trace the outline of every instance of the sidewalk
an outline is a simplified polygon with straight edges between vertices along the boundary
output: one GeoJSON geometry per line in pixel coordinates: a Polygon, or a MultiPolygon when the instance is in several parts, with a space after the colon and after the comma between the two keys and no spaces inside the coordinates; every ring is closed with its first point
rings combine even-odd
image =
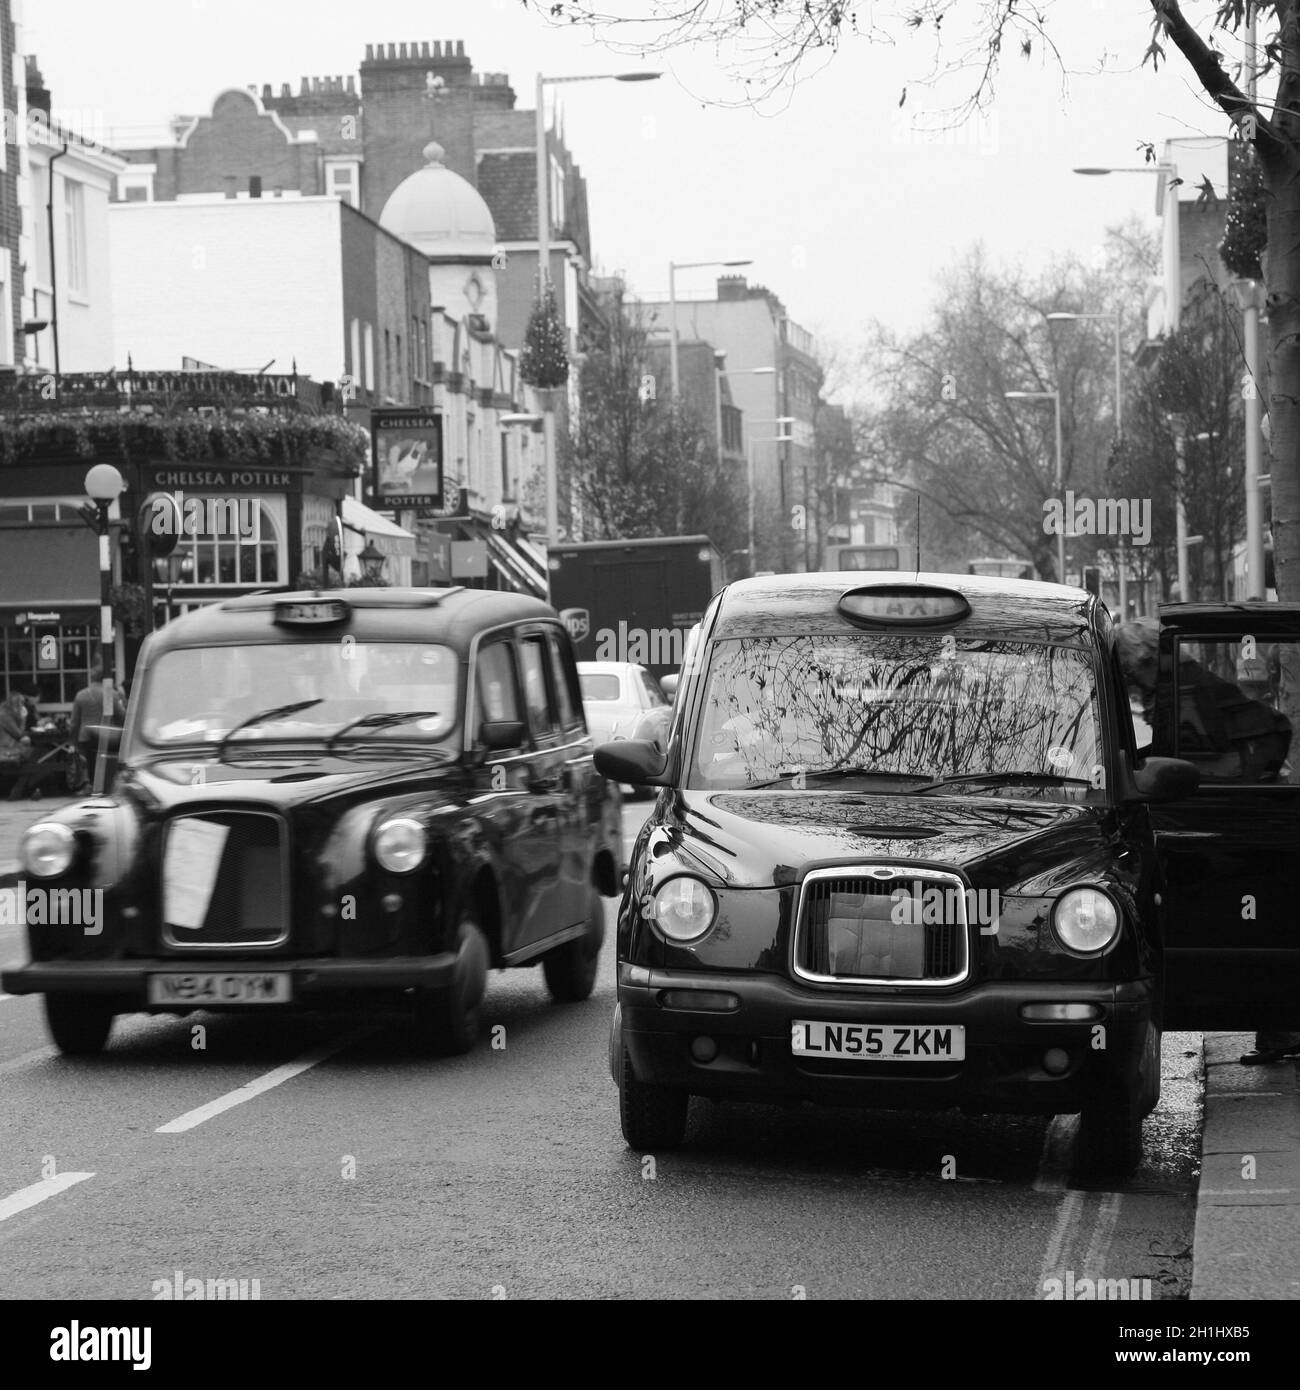
{"type": "Polygon", "coordinates": [[[1192,1299],[1300,1300],[1300,1062],[1294,1059],[1271,1065],[1243,1067],[1237,1059],[1254,1048],[1252,1033],[1206,1033],[1203,1041],[1206,1070],[1205,1115],[1194,1237],[1192,1299]]]}
{"type": "Polygon", "coordinates": [[[47,795],[37,801],[27,799],[15,801],[0,798],[0,886],[11,884],[18,874],[17,847],[23,833],[32,824],[62,807],[78,802],[84,798],[65,796],[52,797],[47,795]]]}

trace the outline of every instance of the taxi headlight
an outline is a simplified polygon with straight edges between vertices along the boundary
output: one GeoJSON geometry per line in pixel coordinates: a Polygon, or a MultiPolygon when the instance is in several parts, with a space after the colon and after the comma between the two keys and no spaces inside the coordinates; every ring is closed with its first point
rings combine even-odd
{"type": "Polygon", "coordinates": [[[1079,887],[1068,890],[1057,899],[1052,916],[1052,925],[1057,936],[1067,949],[1082,954],[1094,954],[1106,948],[1114,941],[1120,927],[1120,914],[1111,898],[1101,890],[1091,887],[1079,887]]]}
{"type": "Polygon", "coordinates": [[[678,942],[692,941],[707,932],[713,923],[716,913],[716,899],[706,884],[693,876],[679,875],[666,881],[655,890],[651,899],[651,915],[656,927],[667,940],[678,942]]]}
{"type": "Polygon", "coordinates": [[[381,823],[373,835],[373,851],[377,862],[386,870],[397,873],[411,872],[423,862],[427,847],[427,837],[424,827],[417,821],[408,817],[396,817],[381,823]]]}
{"type": "Polygon", "coordinates": [[[76,852],[76,838],[68,826],[57,822],[41,822],[29,828],[20,842],[20,861],[24,871],[38,878],[52,878],[65,873],[73,862],[76,852]]]}

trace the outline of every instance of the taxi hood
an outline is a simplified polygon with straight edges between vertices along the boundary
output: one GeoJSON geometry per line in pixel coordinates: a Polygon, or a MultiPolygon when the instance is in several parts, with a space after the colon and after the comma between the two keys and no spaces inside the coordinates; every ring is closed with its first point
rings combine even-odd
{"type": "Polygon", "coordinates": [[[808,864],[914,861],[969,869],[980,864],[982,877],[1009,883],[1032,876],[1100,844],[1102,809],[1093,805],[986,796],[941,797],[827,792],[691,791],[679,793],[663,825],[669,840],[730,887],[770,887],[790,884],[808,864]]]}

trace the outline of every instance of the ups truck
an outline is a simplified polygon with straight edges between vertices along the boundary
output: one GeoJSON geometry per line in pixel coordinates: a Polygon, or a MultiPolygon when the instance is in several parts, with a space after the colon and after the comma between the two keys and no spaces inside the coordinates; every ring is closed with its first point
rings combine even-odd
{"type": "Polygon", "coordinates": [[[688,631],[701,619],[709,601],[725,582],[722,554],[706,535],[560,544],[552,549],[549,557],[550,603],[558,610],[573,639],[578,661],[627,661],[644,665],[657,677],[681,667],[688,631]]]}

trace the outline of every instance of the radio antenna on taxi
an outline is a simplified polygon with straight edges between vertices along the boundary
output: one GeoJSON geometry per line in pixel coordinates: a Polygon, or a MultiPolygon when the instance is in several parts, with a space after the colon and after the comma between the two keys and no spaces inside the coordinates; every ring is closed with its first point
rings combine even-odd
{"type": "Polygon", "coordinates": [[[915,562],[916,578],[919,579],[921,550],[921,497],[919,491],[916,500],[917,515],[916,520],[916,533],[915,562]]]}

